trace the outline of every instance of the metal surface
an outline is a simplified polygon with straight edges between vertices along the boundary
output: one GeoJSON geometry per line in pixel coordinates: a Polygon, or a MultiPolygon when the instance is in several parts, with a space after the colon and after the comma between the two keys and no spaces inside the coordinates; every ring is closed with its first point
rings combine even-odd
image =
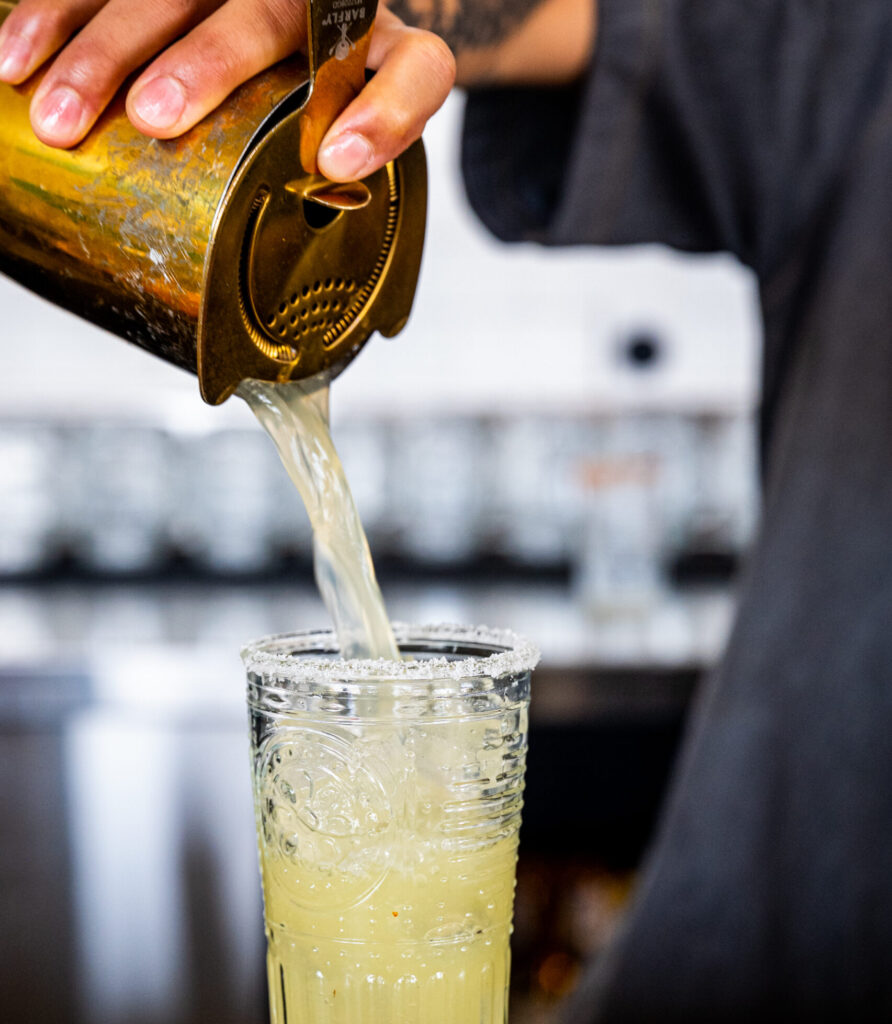
{"type": "Polygon", "coordinates": [[[377,0],[325,0],[325,2],[310,2],[308,8],[308,50],[312,87],[301,117],[301,164],[308,173],[317,172],[316,154],[323,137],[336,118],[358,94],[364,85],[366,63],[377,7],[377,0]]]}
{"type": "MultiPolygon", "coordinates": [[[[292,58],[249,81],[184,137],[166,142],[143,137],[126,119],[122,90],[81,145],[66,152],[39,143],[30,127],[28,108],[42,71],[20,87],[0,86],[0,270],[52,301],[198,375],[203,398],[214,405],[223,400],[247,377],[284,381],[342,369],[375,330],[391,337],[408,320],[420,263],[426,208],[426,169],[421,143],[364,182],[369,195],[301,170],[301,105],[307,97],[308,74],[305,62],[292,58]]],[[[0,22],[13,5],[0,0],[0,22]]]]}
{"type": "Polygon", "coordinates": [[[404,326],[412,303],[423,241],[426,176],[423,151],[417,146],[366,180],[370,201],[360,209],[340,210],[318,203],[315,190],[331,186],[316,175],[298,173],[299,110],[287,115],[255,148],[237,174],[223,202],[206,273],[198,356],[199,375],[205,397],[215,402],[236,384],[231,368],[237,365],[239,376],[282,381],[308,377],[327,369],[337,371],[351,359],[375,329],[390,337],[404,326]]]}

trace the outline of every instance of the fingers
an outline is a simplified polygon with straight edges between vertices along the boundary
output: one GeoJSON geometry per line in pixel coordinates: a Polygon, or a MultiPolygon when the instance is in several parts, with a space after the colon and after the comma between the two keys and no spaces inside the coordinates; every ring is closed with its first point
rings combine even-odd
{"type": "Polygon", "coordinates": [[[443,103],[451,90],[455,76],[455,61],[446,44],[434,34],[406,27],[394,14],[382,9],[373,35],[368,65],[378,69],[376,75],[331,127],[322,142],[318,157],[319,168],[325,176],[336,181],[351,181],[367,176],[397,156],[420,136],[427,121],[443,103]]]}
{"type": "Polygon", "coordinates": [[[297,50],[306,40],[306,5],[298,0],[230,0],[182,39],[169,48],[143,72],[130,90],[127,101],[128,115],[137,128],[154,137],[171,138],[184,132],[217,106],[239,85],[255,74],[297,50]]]}
{"type": "Polygon", "coordinates": [[[108,0],[66,46],[50,67],[32,98],[31,118],[34,131],[41,140],[52,146],[69,147],[79,143],[129,73],[216,6],[215,0],[108,0]]]}
{"type": "MultiPolygon", "coordinates": [[[[179,0],[21,0],[0,30],[0,81],[19,83],[63,45],[32,99],[31,115],[35,132],[46,144],[68,148],[80,142],[128,75],[155,54],[161,53],[131,87],[127,101],[128,115],[139,130],[159,138],[173,138],[194,125],[243,81],[304,45],[306,34],[306,0],[179,0]]],[[[455,62],[445,43],[435,35],[407,27],[382,6],[372,41],[369,62],[379,73],[329,130],[320,151],[320,167],[331,179],[349,181],[372,173],[419,137],[428,118],[439,108],[454,83],[455,62]]]]}
{"type": "MultiPolygon", "coordinates": [[[[63,5],[52,0],[25,0],[19,10],[25,12],[0,39],[11,38],[12,70],[30,39],[39,40],[40,53],[52,52],[82,25],[51,66],[34,95],[31,108],[32,126],[40,139],[51,146],[70,147],[81,141],[129,74],[161,50],[161,55],[143,72],[128,94],[127,113],[140,131],[166,139],[185,132],[249,77],[295,50],[305,40],[305,5],[299,0],[229,0],[221,6],[221,0],[69,0],[63,17],[57,12],[63,5]],[[48,19],[54,9],[60,21],[54,29],[48,19]]],[[[40,58],[31,55],[30,66],[40,58]]]]}
{"type": "Polygon", "coordinates": [[[22,0],[9,14],[0,29],[0,81],[18,85],[24,81],[57,50],[103,6],[106,0],[76,0],[63,4],[50,0],[22,0]]]}

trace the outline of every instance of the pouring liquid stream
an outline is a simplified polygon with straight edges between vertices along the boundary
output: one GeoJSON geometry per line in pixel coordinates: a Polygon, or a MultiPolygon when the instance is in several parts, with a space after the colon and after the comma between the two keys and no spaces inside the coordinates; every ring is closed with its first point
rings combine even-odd
{"type": "Polygon", "coordinates": [[[328,382],[318,377],[306,382],[272,383],[255,380],[243,381],[236,393],[245,400],[275,444],[280,457],[307,510],[313,532],[315,577],[322,597],[332,619],[343,659],[400,659],[375,573],[368,542],[330,431],[328,382]]]}
{"type": "MultiPolygon", "coordinates": [[[[519,723],[505,710],[458,718],[459,694],[452,695],[451,713],[428,714],[419,704],[413,717],[389,719],[390,698],[385,687],[382,704],[345,728],[338,720],[312,722],[313,733],[288,733],[301,719],[289,720],[277,737],[280,748],[299,757],[298,746],[309,756],[300,776],[306,779],[316,756],[310,735],[371,750],[392,789],[387,793],[395,816],[393,834],[344,828],[351,801],[340,797],[330,806],[333,779],[328,768],[312,817],[294,818],[289,799],[261,828],[271,1022],[287,1024],[295,1017],[330,1024],[355,1024],[358,1020],[423,1022],[430,1024],[506,1021],[510,957],[509,942],[517,832],[482,814],[487,801],[468,797],[499,785],[499,802],[512,799],[501,780],[507,764],[506,737],[519,723]],[[291,854],[283,856],[278,833],[295,831],[299,819],[305,828],[291,854]],[[324,820],[330,812],[339,823],[320,836],[306,822],[324,820]],[[476,782],[467,780],[469,764],[480,774],[476,782]]],[[[400,658],[375,576],[368,544],[329,430],[327,382],[275,384],[246,380],[237,390],[270,435],[305,504],[313,529],[316,580],[334,623],[343,658],[400,658]]],[[[259,807],[275,806],[288,780],[286,755],[282,775],[261,773],[259,807]]],[[[340,780],[350,789],[361,775],[340,780]]]]}

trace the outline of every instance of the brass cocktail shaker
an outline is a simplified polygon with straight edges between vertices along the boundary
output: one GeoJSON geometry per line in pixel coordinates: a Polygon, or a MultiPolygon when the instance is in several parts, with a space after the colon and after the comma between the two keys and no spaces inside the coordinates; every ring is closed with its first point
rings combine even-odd
{"type": "MultiPolygon", "coordinates": [[[[66,152],[47,147],[32,134],[27,110],[42,73],[19,87],[0,86],[0,270],[55,303],[198,375],[202,398],[214,405],[226,399],[244,378],[280,381],[305,378],[322,371],[340,372],[375,330],[389,337],[403,329],[411,308],[420,265],[426,212],[426,166],[421,142],[362,182],[338,187],[315,173],[315,150],[324,132],[361,86],[377,0],[310,0],[310,64],[293,57],[249,81],[186,135],[168,142],[143,137],[126,118],[122,91],[80,146],[66,152]]],[[[0,22],[13,6],[0,0],[0,22]]]]}

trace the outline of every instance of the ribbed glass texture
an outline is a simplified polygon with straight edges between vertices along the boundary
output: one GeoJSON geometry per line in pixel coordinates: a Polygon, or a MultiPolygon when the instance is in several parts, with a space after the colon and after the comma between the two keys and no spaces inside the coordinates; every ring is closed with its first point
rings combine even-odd
{"type": "Polygon", "coordinates": [[[271,1020],[275,1024],[502,1024],[506,1021],[515,869],[526,751],[530,674],[537,652],[510,634],[478,629],[395,627],[403,663],[336,662],[330,633],[270,638],[246,648],[255,802],[266,914],[271,1020]]]}

